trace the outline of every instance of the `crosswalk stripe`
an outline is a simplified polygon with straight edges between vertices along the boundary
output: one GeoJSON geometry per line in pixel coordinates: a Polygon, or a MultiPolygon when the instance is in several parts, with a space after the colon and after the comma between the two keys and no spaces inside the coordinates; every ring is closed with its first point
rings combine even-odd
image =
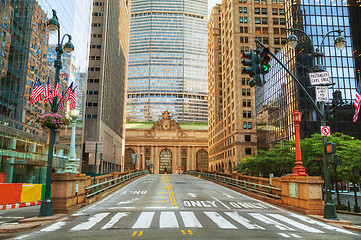
{"type": "Polygon", "coordinates": [[[160,216],[160,220],[159,224],[160,228],[178,228],[179,226],[174,212],[161,212],[160,216]]]}
{"type": "Polygon", "coordinates": [[[129,212],[118,212],[117,214],[116,212],[116,216],[115,214],[108,223],[101,228],[102,230],[111,228],[114,224],[118,222],[121,218],[126,216],[129,215],[129,212]]]}
{"type": "Polygon", "coordinates": [[[288,234],[282,233],[277,233],[280,235],[286,238],[290,238],[290,236],[286,235],[288,234]]]}
{"type": "Polygon", "coordinates": [[[204,212],[211,220],[221,228],[224,229],[237,229],[237,227],[236,227],[229,222],[221,216],[216,212],[204,212]]]}
{"type": "Polygon", "coordinates": [[[185,227],[188,228],[202,228],[202,226],[198,220],[193,212],[181,211],[180,214],[184,223],[185,227]]]}
{"type": "Polygon", "coordinates": [[[335,227],[331,225],[318,221],[311,219],[311,218],[300,215],[293,213],[292,213],[289,215],[300,220],[307,222],[307,223],[320,226],[325,229],[329,230],[333,230],[339,232],[348,234],[353,235],[358,235],[354,233],[341,228],[335,227]]]}
{"type": "Polygon", "coordinates": [[[104,213],[99,213],[90,218],[89,219],[88,221],[83,223],[79,224],[71,229],[70,231],[76,231],[87,230],[94,226],[95,225],[103,219],[110,213],[108,212],[104,213]]]}
{"type": "Polygon", "coordinates": [[[279,214],[266,214],[280,220],[298,228],[302,229],[308,232],[315,233],[324,233],[323,231],[316,229],[312,227],[310,227],[299,222],[298,222],[286,217],[279,214]]]}
{"type": "Polygon", "coordinates": [[[135,224],[134,224],[132,228],[149,228],[151,224],[153,217],[155,213],[156,212],[142,212],[135,224]]]}
{"type": "Polygon", "coordinates": [[[284,230],[295,231],[295,230],[283,224],[277,222],[267,217],[262,215],[263,214],[255,213],[248,213],[248,214],[262,222],[266,223],[267,224],[273,225],[277,228],[281,230],[284,230]]]}
{"type": "Polygon", "coordinates": [[[257,229],[264,230],[266,229],[256,224],[251,223],[249,220],[241,216],[240,216],[238,212],[225,212],[226,216],[227,215],[236,221],[241,224],[248,229],[257,229]]]}
{"type": "Polygon", "coordinates": [[[292,236],[296,238],[302,238],[302,237],[296,234],[292,234],[294,233],[290,234],[292,236]]]}
{"type": "Polygon", "coordinates": [[[39,231],[44,232],[51,232],[55,231],[59,229],[67,223],[63,222],[57,222],[39,231]]]}

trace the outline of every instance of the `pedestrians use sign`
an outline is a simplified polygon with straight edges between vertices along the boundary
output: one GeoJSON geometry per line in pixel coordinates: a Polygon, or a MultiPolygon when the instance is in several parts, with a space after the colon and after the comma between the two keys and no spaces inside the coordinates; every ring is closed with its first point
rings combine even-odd
{"type": "Polygon", "coordinates": [[[310,81],[311,85],[315,85],[330,84],[331,82],[329,77],[329,73],[326,71],[322,72],[309,73],[310,81]]]}
{"type": "Polygon", "coordinates": [[[321,126],[321,135],[324,136],[330,136],[331,135],[330,131],[330,127],[328,126],[321,126]]]}

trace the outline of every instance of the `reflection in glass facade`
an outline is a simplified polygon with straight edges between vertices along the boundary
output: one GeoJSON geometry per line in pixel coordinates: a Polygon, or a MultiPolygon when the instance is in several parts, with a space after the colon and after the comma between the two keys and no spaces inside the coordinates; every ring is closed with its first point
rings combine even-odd
{"type": "MultiPolygon", "coordinates": [[[[333,85],[329,87],[330,102],[326,105],[336,104],[336,120],[327,123],[331,128],[331,132],[340,132],[361,138],[360,121],[352,124],[352,119],[355,109],[352,103],[355,96],[357,81],[356,72],[359,68],[360,56],[360,44],[354,39],[360,39],[360,27],[354,23],[361,17],[360,6],[354,1],[333,0],[335,1],[297,0],[299,1],[286,1],[285,5],[287,28],[297,28],[306,32],[311,38],[314,45],[319,48],[325,54],[323,65],[329,73],[333,85]],[[320,46],[323,36],[332,30],[336,30],[339,28],[345,32],[343,34],[348,42],[343,50],[335,49],[334,40],[338,33],[332,34],[324,39],[324,44],[320,46]]],[[[301,126],[301,137],[307,137],[314,133],[320,133],[320,120],[315,110],[306,96],[298,87],[294,81],[273,59],[270,73],[266,75],[266,86],[257,89],[257,107],[259,130],[266,132],[266,138],[267,146],[272,145],[278,141],[294,138],[294,129],[290,114],[296,109],[303,111],[301,126]]],[[[313,71],[312,45],[305,35],[296,32],[299,42],[295,50],[289,49],[286,45],[278,55],[278,56],[303,84],[314,99],[316,91],[310,85],[308,74],[313,71]]]]}
{"type": "Polygon", "coordinates": [[[170,0],[166,1],[156,0],[133,0],[131,10],[131,23],[127,95],[127,121],[156,121],[164,110],[169,110],[177,121],[206,122],[208,114],[207,99],[207,6],[207,0],[170,0]]]}

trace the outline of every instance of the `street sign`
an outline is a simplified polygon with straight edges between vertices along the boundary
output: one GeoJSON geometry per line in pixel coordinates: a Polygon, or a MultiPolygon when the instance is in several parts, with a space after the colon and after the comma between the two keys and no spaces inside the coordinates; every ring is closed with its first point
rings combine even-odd
{"type": "Polygon", "coordinates": [[[316,86],[316,101],[319,102],[329,102],[329,94],[328,87],[326,86],[316,86]]]}
{"type": "Polygon", "coordinates": [[[331,82],[329,77],[329,73],[326,71],[322,72],[309,73],[310,81],[311,85],[315,85],[330,84],[331,82]]]}
{"type": "Polygon", "coordinates": [[[331,135],[330,131],[330,127],[328,126],[321,126],[321,135],[324,136],[330,136],[331,135]]]}

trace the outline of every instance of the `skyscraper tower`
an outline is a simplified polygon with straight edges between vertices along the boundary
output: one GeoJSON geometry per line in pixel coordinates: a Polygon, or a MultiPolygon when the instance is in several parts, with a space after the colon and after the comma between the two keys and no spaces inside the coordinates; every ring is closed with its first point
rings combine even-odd
{"type": "Polygon", "coordinates": [[[207,122],[208,117],[207,100],[207,11],[208,0],[170,0],[166,1],[156,0],[132,0],[130,39],[129,64],[127,91],[127,121],[156,121],[164,110],[170,111],[176,121],[207,122]]]}
{"type": "Polygon", "coordinates": [[[102,171],[107,172],[120,169],[124,142],[125,112],[125,97],[127,72],[129,32],[130,10],[130,1],[126,0],[94,0],[93,3],[91,27],[91,34],[88,71],[88,80],[86,96],[86,103],[84,129],[84,134],[85,150],[88,145],[96,142],[103,145],[102,151],[97,151],[103,154],[99,156],[95,165],[93,155],[95,154],[84,154],[84,156],[82,168],[84,172],[94,172],[98,173],[100,161],[102,171]]]}
{"type": "Polygon", "coordinates": [[[242,54],[256,48],[255,37],[260,40],[273,51],[278,51],[286,42],[286,34],[284,0],[256,0],[252,1],[240,0],[223,0],[221,5],[217,5],[212,12],[208,26],[209,31],[208,54],[210,97],[211,101],[209,125],[209,158],[211,170],[230,172],[243,159],[257,153],[257,138],[255,92],[249,85],[250,78],[248,74],[242,74],[242,54]]]}

